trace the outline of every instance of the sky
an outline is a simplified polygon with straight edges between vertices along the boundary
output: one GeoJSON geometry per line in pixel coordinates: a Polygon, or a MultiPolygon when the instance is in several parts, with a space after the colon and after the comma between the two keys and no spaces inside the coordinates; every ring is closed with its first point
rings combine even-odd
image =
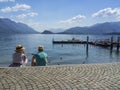
{"type": "Polygon", "coordinates": [[[0,18],[8,18],[16,22],[20,22],[24,23],[28,25],[37,31],[41,32],[45,30],[58,30],[59,33],[61,31],[59,30],[67,29],[73,27],[79,27],[90,26],[99,23],[109,22],[113,22],[120,21],[120,0],[0,0],[0,18]]]}

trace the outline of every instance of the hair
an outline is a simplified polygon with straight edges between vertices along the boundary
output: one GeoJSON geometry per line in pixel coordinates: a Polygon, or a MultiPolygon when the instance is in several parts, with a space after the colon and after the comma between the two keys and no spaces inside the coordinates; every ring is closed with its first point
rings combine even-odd
{"type": "Polygon", "coordinates": [[[38,49],[38,51],[43,51],[44,49],[44,47],[43,46],[39,46],[38,49]]]}

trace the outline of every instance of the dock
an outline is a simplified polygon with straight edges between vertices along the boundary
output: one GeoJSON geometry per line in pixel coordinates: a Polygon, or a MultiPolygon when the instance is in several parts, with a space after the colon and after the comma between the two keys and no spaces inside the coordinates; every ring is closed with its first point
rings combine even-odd
{"type": "Polygon", "coordinates": [[[84,41],[67,41],[61,40],[63,41],[53,41],[53,44],[86,44],[88,42],[84,41]]]}
{"type": "Polygon", "coordinates": [[[120,63],[118,62],[115,63],[111,63],[95,64],[84,64],[66,65],[47,66],[46,66],[30,67],[32,66],[22,67],[1,67],[0,70],[0,90],[120,90],[120,63]]]}
{"type": "Polygon", "coordinates": [[[113,37],[111,37],[111,39],[97,40],[93,41],[89,41],[89,37],[88,35],[86,40],[81,40],[73,38],[70,40],[54,40],[53,38],[52,43],[55,44],[63,44],[61,45],[66,44],[86,44],[88,48],[88,45],[91,45],[103,47],[110,47],[111,51],[113,48],[113,47],[117,47],[117,51],[119,51],[120,43],[120,37],[117,38],[117,41],[113,41],[113,37]]]}

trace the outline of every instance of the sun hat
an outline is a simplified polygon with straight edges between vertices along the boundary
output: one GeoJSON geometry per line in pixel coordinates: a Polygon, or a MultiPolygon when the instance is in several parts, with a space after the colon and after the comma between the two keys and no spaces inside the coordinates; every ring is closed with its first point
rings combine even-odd
{"type": "Polygon", "coordinates": [[[45,48],[41,45],[39,46],[38,47],[38,51],[43,51],[44,49],[45,48]]]}
{"type": "Polygon", "coordinates": [[[17,45],[16,48],[15,52],[16,51],[20,51],[25,50],[25,49],[26,48],[21,45],[17,45]]]}

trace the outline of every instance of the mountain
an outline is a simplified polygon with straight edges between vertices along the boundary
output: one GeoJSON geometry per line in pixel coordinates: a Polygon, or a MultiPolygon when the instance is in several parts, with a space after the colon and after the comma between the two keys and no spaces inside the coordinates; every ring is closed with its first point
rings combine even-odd
{"type": "Polygon", "coordinates": [[[56,29],[51,29],[47,30],[50,31],[54,33],[57,33],[65,31],[64,29],[58,28],[56,29]]]}
{"type": "Polygon", "coordinates": [[[0,33],[9,34],[28,34],[39,33],[27,25],[19,22],[20,23],[17,23],[7,18],[0,18],[0,33]]]}
{"type": "Polygon", "coordinates": [[[68,29],[63,32],[60,32],[60,34],[120,34],[120,22],[104,22],[106,23],[101,23],[93,25],[94,26],[84,27],[75,27],[68,29]]]}
{"type": "Polygon", "coordinates": [[[46,30],[41,33],[42,34],[53,34],[53,32],[46,30]]]}

